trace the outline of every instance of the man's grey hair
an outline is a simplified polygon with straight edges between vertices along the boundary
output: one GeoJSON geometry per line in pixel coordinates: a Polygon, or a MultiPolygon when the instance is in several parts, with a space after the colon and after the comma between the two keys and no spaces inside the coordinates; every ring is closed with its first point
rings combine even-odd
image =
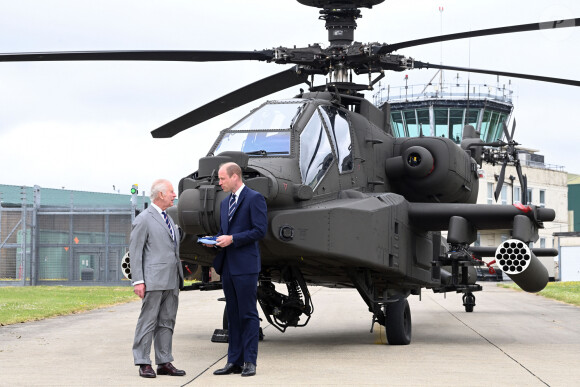
{"type": "Polygon", "coordinates": [[[164,179],[159,179],[155,181],[154,181],[151,188],[150,194],[150,198],[152,202],[157,198],[159,193],[167,191],[168,187],[168,181],[164,179]]]}

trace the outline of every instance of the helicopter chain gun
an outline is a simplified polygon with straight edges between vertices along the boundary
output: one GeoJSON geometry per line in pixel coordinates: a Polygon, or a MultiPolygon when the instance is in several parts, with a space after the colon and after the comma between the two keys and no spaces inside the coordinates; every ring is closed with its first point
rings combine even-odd
{"type": "Polygon", "coordinates": [[[524,186],[515,142],[504,124],[505,139],[485,144],[472,126],[465,126],[460,146],[450,139],[439,137],[393,137],[388,103],[377,109],[361,93],[371,89],[387,72],[431,68],[484,73],[576,86],[580,86],[580,81],[543,76],[430,64],[394,52],[405,48],[465,38],[580,26],[580,18],[486,29],[394,43],[359,43],[353,37],[362,8],[372,8],[384,0],[298,0],[302,5],[317,7],[328,31],[329,46],[314,44],[300,48],[279,47],[252,51],[115,51],[0,54],[0,62],[41,61],[179,61],[200,62],[254,60],[293,66],[216,99],[152,131],[153,138],[169,137],[228,111],[278,91],[304,84],[309,88],[292,98],[268,101],[227,129],[222,130],[206,157],[200,158],[198,168],[179,182],[179,203],[171,215],[184,231],[180,254],[182,260],[209,268],[216,252],[197,243],[198,236],[214,235],[219,231],[220,203],[227,195],[218,184],[217,171],[222,163],[232,161],[241,166],[245,184],[263,195],[268,206],[269,229],[261,244],[262,271],[259,278],[258,299],[267,320],[279,330],[307,325],[314,309],[307,285],[357,289],[372,314],[373,321],[385,326],[388,340],[392,346],[411,343],[411,315],[407,296],[420,294],[423,287],[438,292],[462,292],[466,312],[472,312],[476,301],[473,292],[483,289],[476,282],[475,267],[482,264],[481,257],[493,256],[505,273],[526,291],[536,292],[544,288],[549,277],[536,256],[558,254],[554,249],[529,249],[529,244],[538,238],[537,230],[556,217],[553,210],[523,203],[515,206],[477,205],[479,167],[483,161],[502,165],[495,198],[501,189],[507,165],[514,165],[524,186]],[[511,238],[497,247],[473,247],[478,230],[511,229],[511,238]],[[353,75],[368,75],[368,84],[353,83],[353,75]],[[287,294],[280,293],[276,283],[286,283],[287,294]],[[315,85],[315,76],[327,76],[325,83],[315,85]]]}

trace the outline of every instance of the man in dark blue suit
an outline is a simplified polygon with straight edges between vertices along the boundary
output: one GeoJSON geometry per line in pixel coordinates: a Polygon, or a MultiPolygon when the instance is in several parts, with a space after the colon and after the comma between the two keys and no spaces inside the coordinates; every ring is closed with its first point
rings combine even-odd
{"type": "Polygon", "coordinates": [[[220,230],[216,240],[216,245],[221,248],[213,262],[214,269],[221,277],[226,303],[228,322],[228,359],[225,367],[215,371],[214,375],[224,375],[238,372],[243,376],[253,376],[256,372],[259,332],[259,317],[257,309],[257,284],[261,265],[258,241],[265,236],[268,223],[266,201],[261,194],[245,186],[242,180],[242,169],[234,162],[222,164],[218,172],[219,182],[224,192],[232,192],[220,205],[220,230]]]}

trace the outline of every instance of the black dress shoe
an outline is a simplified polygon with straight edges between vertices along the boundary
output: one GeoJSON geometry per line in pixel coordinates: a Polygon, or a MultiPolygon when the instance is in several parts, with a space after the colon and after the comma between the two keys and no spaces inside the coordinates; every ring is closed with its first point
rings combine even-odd
{"type": "Polygon", "coordinates": [[[245,362],[244,365],[241,375],[241,376],[245,377],[246,376],[254,376],[256,373],[256,365],[252,364],[254,363],[245,362]]]}
{"type": "Polygon", "coordinates": [[[159,364],[157,368],[157,374],[162,375],[179,376],[183,376],[187,373],[183,370],[179,370],[175,368],[172,364],[172,363],[169,362],[164,364],[159,364]]]}
{"type": "Polygon", "coordinates": [[[232,374],[230,373],[238,374],[242,373],[242,367],[238,365],[236,365],[232,363],[227,363],[224,368],[219,369],[213,372],[214,375],[223,375],[232,374]]]}
{"type": "Polygon", "coordinates": [[[139,375],[142,377],[147,378],[155,378],[156,376],[156,374],[152,367],[148,364],[143,364],[145,365],[140,365],[139,371],[139,375]]]}

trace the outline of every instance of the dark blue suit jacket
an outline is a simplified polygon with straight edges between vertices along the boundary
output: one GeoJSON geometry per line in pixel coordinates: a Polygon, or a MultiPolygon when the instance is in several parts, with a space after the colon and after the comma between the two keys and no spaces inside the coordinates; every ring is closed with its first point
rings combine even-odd
{"type": "Polygon", "coordinates": [[[217,273],[222,275],[224,264],[227,264],[231,275],[252,274],[259,273],[261,269],[260,251],[258,242],[266,235],[268,223],[266,202],[261,194],[245,186],[242,190],[238,199],[236,209],[231,221],[228,221],[228,208],[230,195],[220,203],[220,232],[216,235],[232,235],[234,243],[220,250],[214,259],[213,266],[217,273]]]}

